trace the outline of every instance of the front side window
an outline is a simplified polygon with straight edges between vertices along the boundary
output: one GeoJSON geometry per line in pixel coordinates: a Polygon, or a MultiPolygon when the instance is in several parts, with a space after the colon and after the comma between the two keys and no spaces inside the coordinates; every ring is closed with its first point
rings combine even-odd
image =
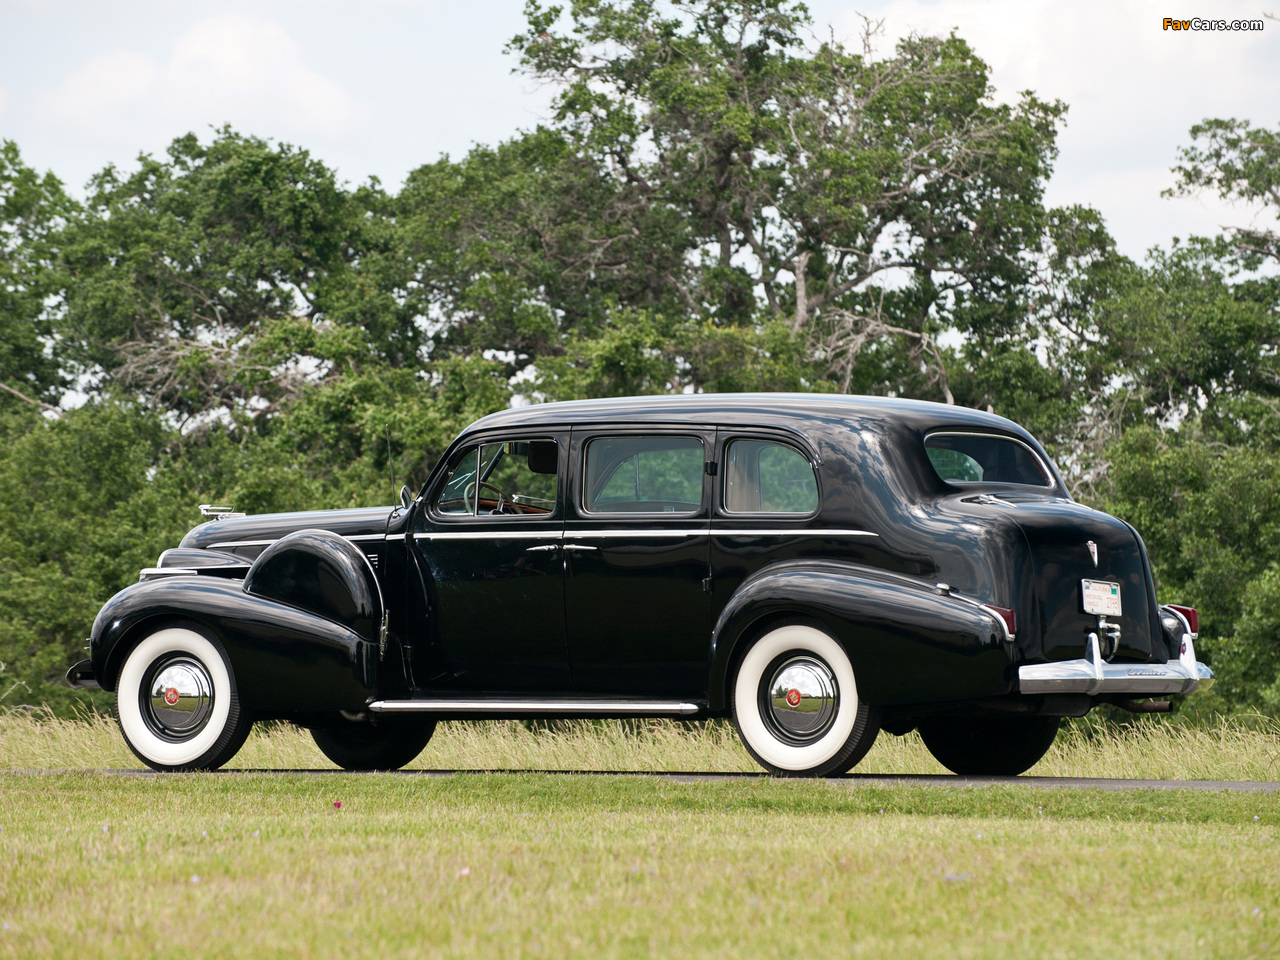
{"type": "Polygon", "coordinates": [[[585,509],[591,513],[690,513],[701,507],[704,458],[702,441],[691,437],[620,437],[593,439],[586,448],[585,509]]]}
{"type": "Polygon", "coordinates": [[[770,440],[733,440],[727,448],[724,495],[725,510],[729,512],[749,513],[809,514],[818,508],[818,487],[813,467],[799,451],[787,445],[770,440]]]}
{"type": "Polygon", "coordinates": [[[558,448],[554,440],[535,439],[481,444],[469,450],[451,472],[434,503],[435,513],[456,516],[510,515],[515,516],[545,516],[553,513],[556,500],[558,448]]]}
{"type": "Polygon", "coordinates": [[[932,466],[940,478],[951,483],[970,483],[981,482],[1018,484],[1044,487],[1053,485],[1053,481],[1037,455],[1020,440],[995,435],[938,433],[925,438],[925,448],[932,466]]]}

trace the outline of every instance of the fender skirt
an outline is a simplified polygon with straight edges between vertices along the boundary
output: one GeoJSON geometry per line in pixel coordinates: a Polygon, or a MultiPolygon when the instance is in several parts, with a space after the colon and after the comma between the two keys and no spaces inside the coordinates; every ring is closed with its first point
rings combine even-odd
{"type": "Polygon", "coordinates": [[[379,658],[378,631],[383,605],[374,576],[363,555],[346,540],[326,531],[312,530],[295,533],[276,542],[257,558],[243,581],[186,572],[144,580],[119,592],[100,610],[89,641],[94,674],[104,689],[112,690],[125,655],[139,634],[167,621],[190,620],[209,628],[224,645],[231,660],[239,694],[248,706],[263,712],[360,709],[374,692],[379,658]]]}
{"type": "Polygon", "coordinates": [[[1006,641],[994,615],[975,602],[937,590],[935,585],[853,564],[803,560],[772,564],[741,585],[722,612],[714,629],[709,697],[712,709],[726,709],[729,674],[746,645],[771,623],[790,617],[810,617],[823,623],[848,654],[857,678],[859,695],[875,705],[937,702],[1002,695],[1013,691],[1013,644],[1006,641]]]}

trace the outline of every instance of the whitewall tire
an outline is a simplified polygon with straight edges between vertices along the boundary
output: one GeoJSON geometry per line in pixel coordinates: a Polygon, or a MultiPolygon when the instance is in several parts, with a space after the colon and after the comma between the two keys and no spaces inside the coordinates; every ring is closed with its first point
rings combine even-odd
{"type": "Polygon", "coordinates": [[[242,745],[252,725],[252,718],[241,708],[229,660],[218,641],[187,625],[170,625],[150,633],[129,651],[116,683],[117,718],[124,737],[131,750],[146,764],[160,771],[215,769],[230,760],[242,745]]]}
{"type": "Polygon", "coordinates": [[[793,623],[774,627],[754,641],[741,662],[731,686],[732,709],[739,734],[749,754],[768,770],[781,776],[826,776],[842,774],[852,768],[868,752],[878,733],[877,713],[860,699],[852,665],[840,644],[824,631],[808,623],[793,623]]]}

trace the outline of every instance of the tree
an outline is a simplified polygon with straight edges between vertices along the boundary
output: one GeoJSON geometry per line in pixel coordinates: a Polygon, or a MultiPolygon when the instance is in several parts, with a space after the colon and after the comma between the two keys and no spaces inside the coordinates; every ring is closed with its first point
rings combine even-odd
{"type": "Polygon", "coordinates": [[[421,332],[404,303],[402,266],[394,253],[384,208],[388,201],[376,183],[349,193],[337,183],[332,172],[305,151],[239,135],[224,127],[207,146],[190,134],[173,142],[164,161],[143,155],[135,172],[125,175],[110,167],[94,178],[87,207],[57,236],[66,277],[63,288],[64,312],[57,325],[78,372],[134,393],[185,422],[216,410],[243,416],[273,415],[281,402],[343,371],[378,366],[417,366],[421,332]]]}
{"type": "MultiPolygon", "coordinates": [[[[1190,128],[1193,144],[1180,150],[1181,163],[1172,168],[1179,181],[1166,195],[1181,195],[1207,190],[1215,191],[1220,198],[1252,204],[1260,203],[1275,216],[1280,217],[1280,132],[1257,128],[1247,120],[1229,119],[1209,119],[1190,128]]],[[[1233,227],[1227,229],[1239,254],[1251,265],[1265,259],[1280,261],[1280,235],[1275,230],[1252,227],[1233,227]]]]}
{"type": "Polygon", "coordinates": [[[889,59],[875,57],[870,30],[857,54],[832,41],[805,50],[800,36],[810,23],[804,6],[784,0],[674,0],[669,5],[637,0],[583,0],[564,11],[528,2],[529,29],[511,42],[528,73],[561,86],[555,124],[579,154],[610,175],[632,211],[670,211],[689,231],[685,270],[668,272],[687,313],[720,326],[784,319],[839,388],[952,398],[938,334],[947,329],[994,338],[1018,328],[1026,312],[1027,252],[1037,246],[1043,222],[1039,201],[1063,107],[1026,96],[1014,108],[991,103],[987,67],[960,38],[909,37],[889,59]]]}
{"type": "Polygon", "coordinates": [[[0,141],[0,391],[0,410],[11,409],[16,402],[49,409],[56,403],[67,382],[58,357],[54,353],[50,319],[44,301],[58,290],[58,281],[53,263],[57,253],[50,236],[75,208],[52,173],[41,176],[23,163],[17,145],[10,140],[0,141]]]}

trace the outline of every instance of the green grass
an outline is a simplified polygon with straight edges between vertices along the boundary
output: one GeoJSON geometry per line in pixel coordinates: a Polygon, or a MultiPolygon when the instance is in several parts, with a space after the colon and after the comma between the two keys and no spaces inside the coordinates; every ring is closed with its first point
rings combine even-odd
{"type": "MultiPolygon", "coordinates": [[[[689,726],[663,721],[636,724],[571,722],[554,731],[531,731],[518,722],[443,723],[413,767],[443,769],[758,772],[759,768],[744,751],[731,724],[715,723],[689,726]]],[[[1066,728],[1044,760],[1030,771],[1033,775],[1168,779],[1280,780],[1280,723],[1259,719],[1198,725],[1182,718],[1148,717],[1124,727],[1080,721],[1066,728]]],[[[40,714],[0,713],[0,769],[128,769],[142,766],[124,744],[115,722],[102,714],[71,722],[40,714]]],[[[257,769],[332,768],[305,732],[288,725],[259,725],[230,766],[257,769]]],[[[945,774],[915,735],[899,738],[883,733],[857,773],[945,774]]]]}
{"type": "Polygon", "coordinates": [[[636,777],[463,774],[445,777],[249,773],[155,777],[81,772],[0,776],[0,957],[317,957],[631,956],[1072,957],[1114,956],[1275,957],[1280,944],[1280,796],[1185,791],[1114,793],[1007,786],[969,790],[758,780],[682,784],[636,777]]]}
{"type": "MultiPolygon", "coordinates": [[[[969,789],[752,779],[684,784],[641,777],[558,776],[535,772],[437,777],[250,772],[156,777],[101,771],[138,768],[111,719],[0,713],[0,770],[0,782],[0,957],[439,957],[510,956],[632,957],[813,956],[962,958],[1135,956],[1268,957],[1280,956],[1280,795],[1170,791],[1043,790],[1014,785],[969,789]]],[[[451,769],[756,771],[728,724],[571,723],[553,732],[496,722],[444,724],[415,766],[451,769]]],[[[1156,717],[1125,728],[1081,722],[1064,733],[1033,774],[1280,781],[1280,727],[1265,721],[1196,724],[1156,717]]],[[[329,768],[306,734],[285,725],[260,725],[235,761],[238,768],[329,768]]],[[[941,773],[917,738],[883,736],[858,772],[941,773]]]]}

